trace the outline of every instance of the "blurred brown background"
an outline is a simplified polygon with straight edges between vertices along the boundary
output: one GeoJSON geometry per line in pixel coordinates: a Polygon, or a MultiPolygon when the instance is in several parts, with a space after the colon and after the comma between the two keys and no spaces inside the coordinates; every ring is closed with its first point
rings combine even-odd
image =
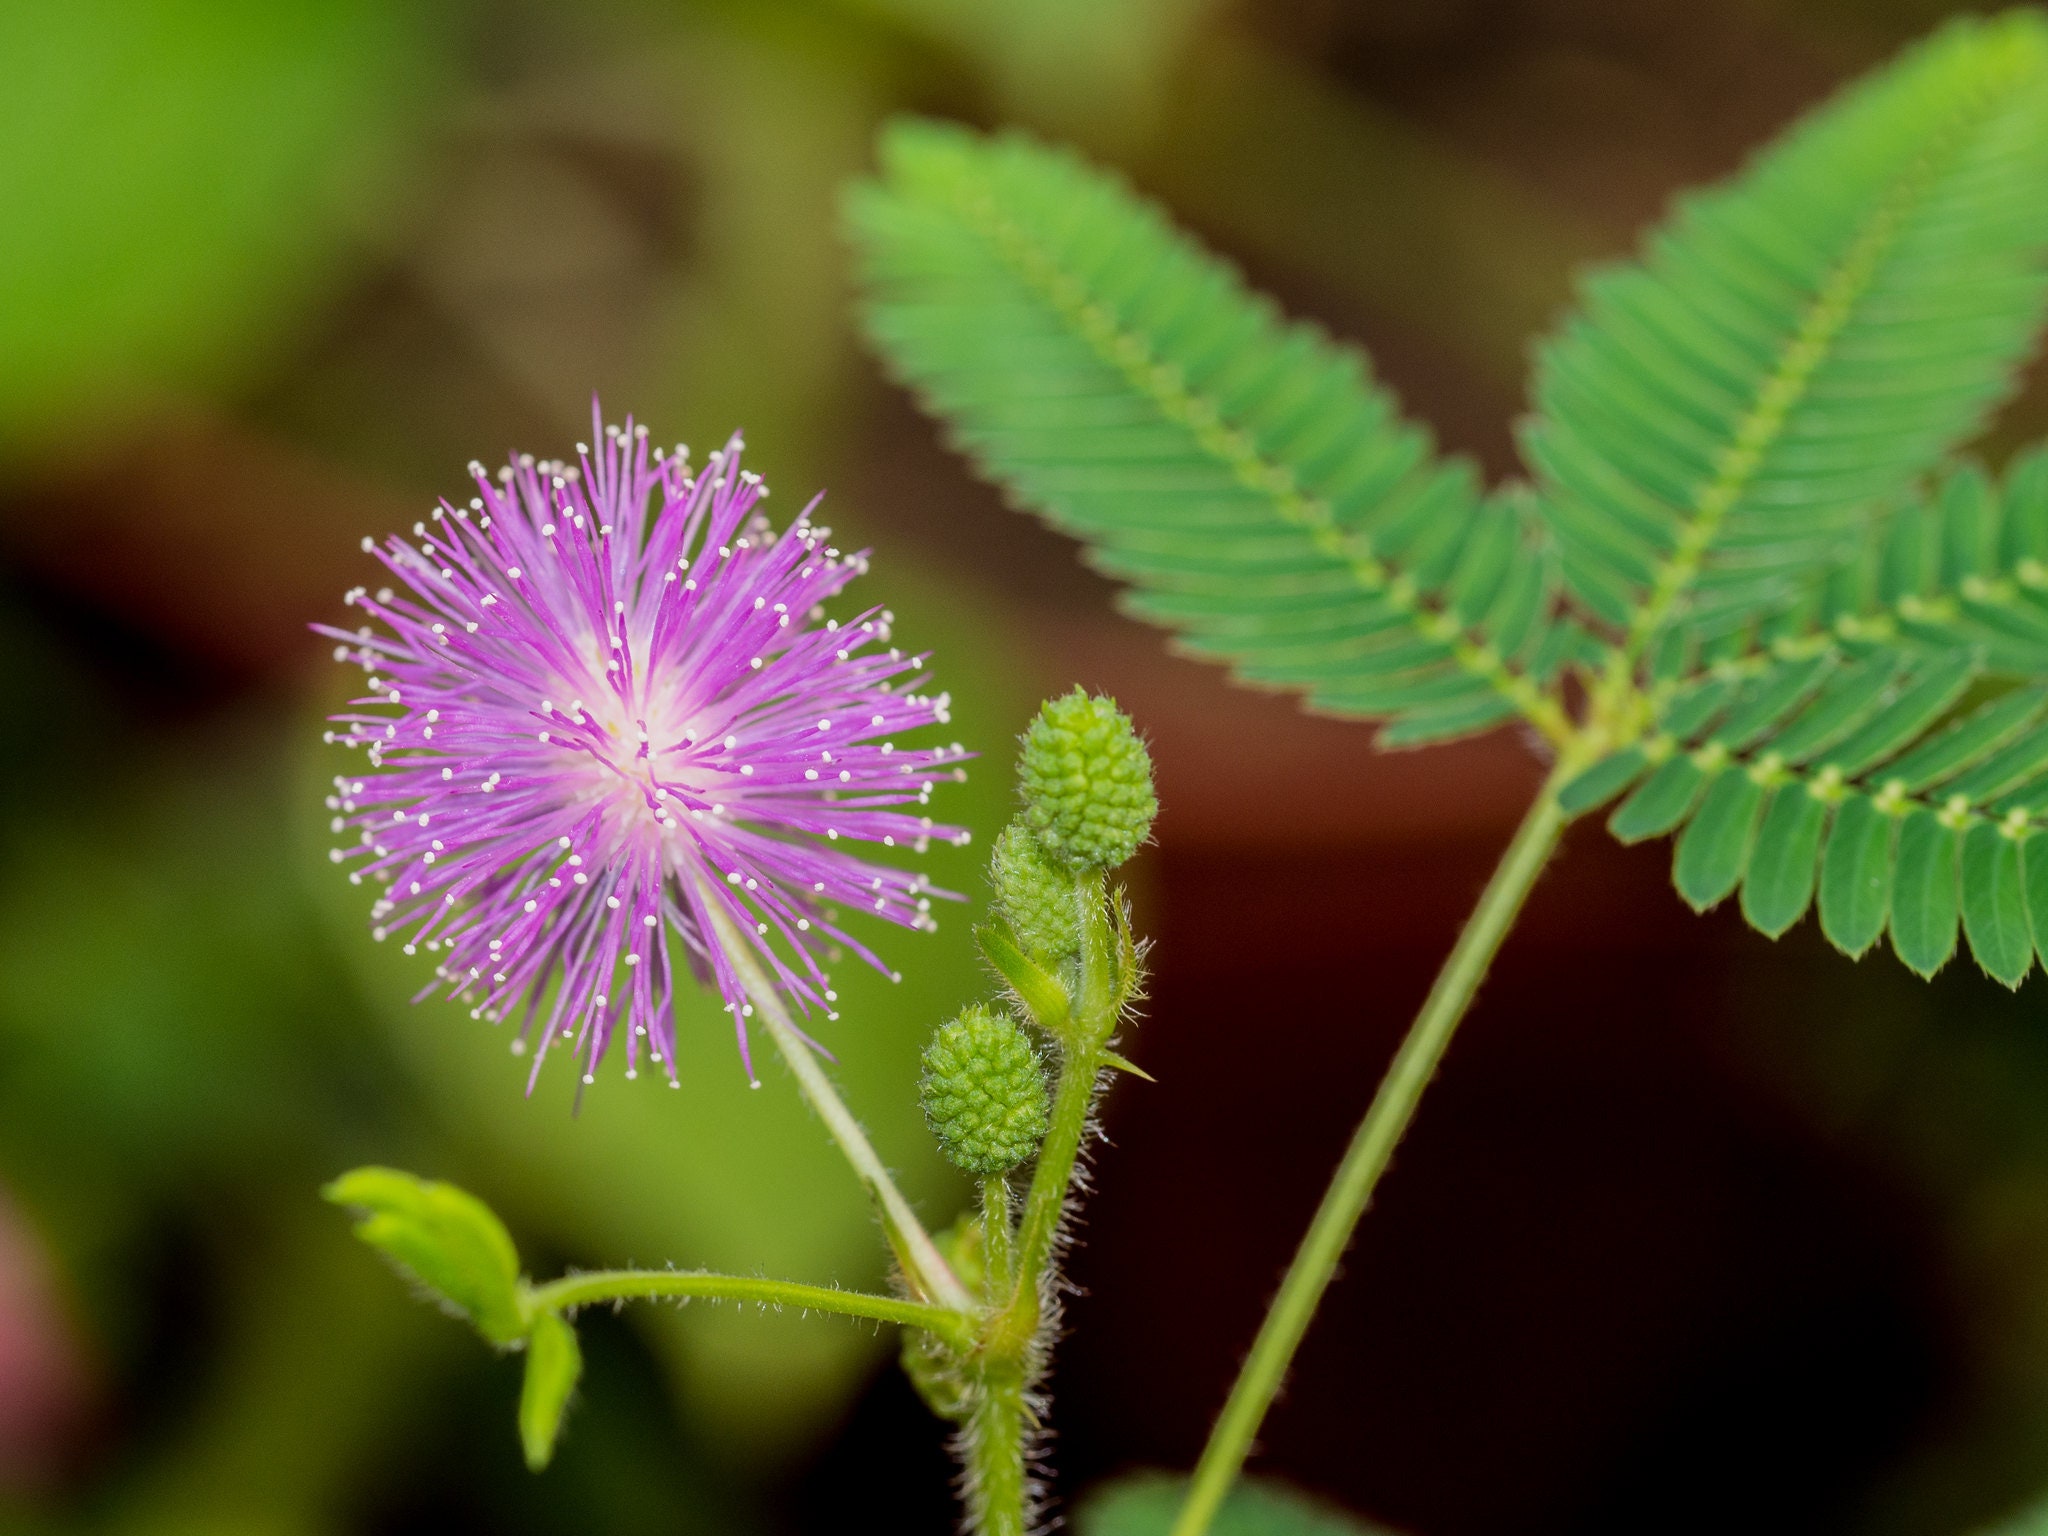
{"type": "MultiPolygon", "coordinates": [[[[1235,688],[1121,618],[1073,550],[975,484],[857,345],[834,199],[890,111],[921,110],[1072,139],[1123,170],[1297,311],[1358,342],[1447,445],[1509,475],[1525,358],[1587,262],[1624,253],[1677,189],[1724,174],[1801,110],[1955,8],[1912,0],[1271,0],[677,0],[659,3],[107,0],[0,14],[0,669],[0,1525],[46,1532],[769,1531],[948,1528],[942,1437],[867,1334],[705,1312],[593,1320],[585,1395],[556,1468],[529,1480],[513,1450],[514,1368],[403,1296],[313,1192],[349,1161],[392,1161],[475,1184],[505,1211],[534,1267],[673,1259],[873,1283],[872,1229],[800,1111],[740,1092],[728,1042],[707,1044],[687,1095],[523,1099],[495,1041],[457,1009],[401,1003],[420,978],[377,953],[319,851],[317,718],[342,689],[307,631],[362,574],[359,537],[410,523],[477,458],[559,449],[584,431],[592,391],[668,436],[708,442],[744,422],[754,463],[789,497],[824,485],[843,534],[875,546],[871,591],[931,645],[985,766],[954,812],[987,831],[1002,817],[1008,741],[1034,698],[1077,681],[1114,691],[1153,740],[1165,813],[1134,881],[1159,973],[1135,1054],[1161,1081],[1117,1089],[1056,1381],[1062,1490],[1137,1464],[1188,1465],[1342,1141],[1537,778],[1512,734],[1421,755],[1374,756],[1368,733],[1235,688]]],[[[2012,998],[1959,964],[1925,988],[1885,956],[1852,968],[1802,927],[1776,945],[1677,902],[1658,847],[1622,852],[1593,825],[1575,831],[1451,1055],[1265,1435],[1261,1466],[1415,1533],[1964,1532],[2048,1489],[2048,1025],[2038,978],[2012,998]]],[[[936,1219],[958,1195],[923,1144],[908,1085],[921,1036],[977,984],[962,924],[898,958],[915,985],[849,1009],[848,1087],[936,1219]]],[[[1993,450],[2048,428],[2038,390],[2012,410],[1993,450]]]]}

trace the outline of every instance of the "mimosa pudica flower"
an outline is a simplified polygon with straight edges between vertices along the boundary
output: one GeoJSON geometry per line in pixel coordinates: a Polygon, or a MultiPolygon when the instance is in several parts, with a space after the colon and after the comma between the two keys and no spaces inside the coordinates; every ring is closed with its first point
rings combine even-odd
{"type": "Polygon", "coordinates": [[[603,426],[571,463],[519,455],[493,476],[475,462],[467,505],[443,501],[409,539],[364,540],[392,581],[345,597],[373,622],[353,631],[328,628],[337,657],[369,672],[368,690],[328,739],[365,751],[369,770],[335,779],[333,831],[356,835],[330,856],[383,889],[372,907],[373,934],[434,955],[440,985],[484,1019],[519,1018],[513,1050],[573,1050],[588,1082],[614,1040],[624,1036],[628,1078],[646,1056],[674,1082],[675,957],[723,995],[747,1059],[749,995],[708,914],[721,912],[796,1011],[838,1014],[822,951],[837,945],[886,970],[837,915],[850,908],[914,929],[933,926],[928,878],[861,858],[849,844],[923,851],[933,837],[964,844],[968,834],[921,814],[938,782],[961,776],[962,746],[899,747],[893,736],[949,721],[949,697],[923,692],[923,659],[894,647],[886,609],[833,620],[822,607],[867,569],[867,555],[838,549],[808,508],[778,532],[759,508],[769,491],[742,463],[739,434],[693,470],[687,448],[653,449],[643,425],[603,426]]]}

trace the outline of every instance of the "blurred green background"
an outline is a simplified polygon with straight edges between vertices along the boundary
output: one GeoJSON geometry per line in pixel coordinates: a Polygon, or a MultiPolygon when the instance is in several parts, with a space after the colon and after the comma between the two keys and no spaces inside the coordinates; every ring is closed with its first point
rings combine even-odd
{"type": "MultiPolygon", "coordinates": [[[[947,1528],[941,1433],[887,1371],[890,1340],[863,1329],[696,1306],[591,1320],[585,1397],[545,1478],[518,1468],[515,1367],[406,1295],[314,1193],[346,1165],[388,1161],[468,1184],[503,1212],[536,1269],[639,1260],[875,1285],[881,1250],[857,1191],[780,1075],[750,1095],[717,1011],[695,1007],[679,1094],[608,1075],[574,1115],[562,1075],[529,1100],[502,1037],[446,1004],[408,1005],[425,972],[367,941],[360,900],[324,860],[318,720],[347,686],[307,631],[362,574],[359,537],[412,523],[474,458],[559,450],[583,430],[593,389],[664,436],[708,444],[744,423],[752,462],[789,498],[824,485],[841,536],[875,546],[869,590],[937,660],[962,740],[988,758],[947,809],[986,837],[1006,814],[1008,743],[1036,696],[1078,680],[1115,689],[1154,740],[1166,813],[1136,883],[1162,971],[1141,1054],[1165,1081],[1113,1110],[1060,1404],[1067,1486],[1142,1460],[1186,1463],[1348,1123],[1533,779],[1508,736],[1424,757],[1372,758],[1365,734],[1229,688],[1109,614],[1107,585],[967,478],[856,345],[834,203],[887,113],[916,109],[1070,138],[1125,171],[1297,309],[1358,340],[1448,444],[1507,474],[1525,356],[1585,261],[1622,252],[1677,188],[1724,173],[1798,111],[1953,8],[1917,0],[673,0],[15,1],[0,17],[0,978],[0,1528],[54,1532],[707,1532],[947,1528]]],[[[1654,849],[1626,855],[1579,837],[1471,1027],[1332,1309],[1268,1445],[1268,1466],[1417,1531],[1958,1531],[2024,1503],[2048,1476],[2048,982],[2010,998],[1960,969],[1922,989],[1886,958],[1853,969],[1799,934],[1780,944],[1677,914],[1654,849]]],[[[846,1091],[934,1222],[962,1195],[927,1147],[910,1088],[923,1035],[980,985],[958,915],[936,937],[888,935],[903,987],[842,973],[846,1091]]],[[[2038,388],[1999,431],[2006,444],[2048,427],[2038,388]]],[[[934,853],[940,883],[978,893],[974,856],[934,853]]]]}

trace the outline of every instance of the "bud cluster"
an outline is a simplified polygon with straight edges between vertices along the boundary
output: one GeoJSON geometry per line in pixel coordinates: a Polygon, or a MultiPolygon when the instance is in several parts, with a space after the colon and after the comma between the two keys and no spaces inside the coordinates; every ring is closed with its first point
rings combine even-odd
{"type": "Polygon", "coordinates": [[[1001,1001],[975,1004],[939,1028],[924,1053],[921,1095],[926,1120],[950,1163],[979,1180],[979,1209],[937,1240],[944,1262],[982,1303],[971,1340],[943,1337],[934,1329],[907,1329],[900,1360],[905,1373],[932,1412],[954,1423],[977,1506],[1023,1511],[1006,1533],[1030,1527],[1031,1405],[1043,1381],[1058,1323],[1059,1263],[1095,1102],[1110,1070],[1139,1071],[1111,1047],[1141,988],[1143,947],[1131,933],[1128,905],[1106,878],[1147,840],[1157,807],[1147,749],[1114,701],[1078,690],[1044,704],[1022,739],[1018,776],[1022,807],[995,841],[991,859],[992,921],[976,931],[984,957],[1005,987],[1001,1001]],[[1020,1206],[1011,1174],[1029,1162],[1028,1181],[1020,1206]]]}
{"type": "MultiPolygon", "coordinates": [[[[1022,809],[996,840],[990,870],[997,924],[984,937],[984,951],[1012,988],[1011,1005],[973,1005],[939,1030],[925,1052],[922,1094],[926,1119],[949,1161],[983,1178],[1001,1175],[1035,1156],[1048,1131],[1049,1109],[1045,1062],[1011,1006],[1017,1007],[1064,1050],[1074,1047],[1067,1026],[1090,930],[1104,943],[1105,872],[1126,862],[1147,838],[1157,809],[1148,751],[1114,701],[1078,689],[1044,704],[1022,739],[1018,772],[1022,809]]],[[[1121,990],[1100,1016],[1091,1048],[1100,1048],[1127,996],[1134,966],[1115,965],[1121,990]]]]}

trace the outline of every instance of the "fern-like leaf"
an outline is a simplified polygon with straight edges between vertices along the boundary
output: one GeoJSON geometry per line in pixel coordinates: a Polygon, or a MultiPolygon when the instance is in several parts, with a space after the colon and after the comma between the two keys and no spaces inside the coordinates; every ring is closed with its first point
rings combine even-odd
{"type": "Polygon", "coordinates": [[[1959,918],[1974,955],[1990,974],[2015,987],[2048,946],[2048,725],[2048,681],[2016,686],[1989,679],[1982,650],[1870,646],[1775,661],[1757,673],[1703,677],[1672,693],[1653,736],[1584,772],[1561,792],[1566,808],[1578,813],[1629,791],[1608,824],[1623,842],[1676,833],[1674,883],[1701,910],[1737,892],[1749,923],[1776,937],[1817,903],[1824,934],[1847,954],[1860,954],[1888,929],[1899,958],[1925,976],[1954,952],[1959,918]]]}
{"type": "Polygon", "coordinates": [[[1281,317],[1222,264],[1108,176],[1015,134],[989,139],[949,126],[906,120],[884,134],[881,181],[854,189],[847,209],[867,288],[866,328],[893,369],[948,423],[955,441],[1027,508],[1088,541],[1093,563],[1129,583],[1128,609],[1178,631],[1187,650],[1229,662],[1246,682],[1301,690],[1319,711],[1386,720],[1382,741],[1397,746],[1464,735],[1521,715],[1560,735],[1566,722],[1539,682],[1573,650],[1575,633],[1552,624],[1554,568],[1525,497],[1483,497],[1469,465],[1437,458],[1424,431],[1403,421],[1359,354],[1281,317]]]}
{"type": "Polygon", "coordinates": [[[1639,264],[1603,271],[1584,285],[1584,311],[1538,354],[1535,416],[1523,438],[1572,593],[1625,635],[1629,655],[1642,654],[1673,621],[1732,626],[1777,605],[1858,543],[1862,520],[1969,437],[2008,388],[2042,315],[2048,203],[2048,21],[2020,11],[1992,21],[1961,20],[1821,110],[1729,186],[1685,200],[1639,264]]]}
{"type": "Polygon", "coordinates": [[[1391,744],[1443,739],[1521,715],[1575,756],[1597,741],[1619,744],[1562,791],[1573,814],[1621,796],[1610,825],[1625,840],[1675,834],[1675,883],[1700,908],[1737,894],[1751,923],[1777,935],[1815,906],[1830,939],[1857,954],[1886,933],[1907,965],[1931,974],[1964,936],[1986,970],[2015,986],[2048,940],[2048,722],[2048,453],[2025,457],[2001,484],[1965,466],[1919,492],[2012,384],[2048,297],[2048,20],[2018,13],[1956,23],[1816,114],[1729,186],[1685,202],[1641,262],[1591,279],[1584,312],[1539,354],[1535,417],[1523,434],[1535,487],[1483,494],[1467,465],[1437,458],[1354,353],[1292,323],[1112,178],[1025,139],[905,122],[885,135],[882,180],[856,190],[848,209],[867,291],[867,327],[883,354],[984,471],[1024,505],[1087,540],[1094,563],[1131,583],[1126,605],[1256,683],[1300,689],[1321,710],[1380,718],[1391,744]]]}

